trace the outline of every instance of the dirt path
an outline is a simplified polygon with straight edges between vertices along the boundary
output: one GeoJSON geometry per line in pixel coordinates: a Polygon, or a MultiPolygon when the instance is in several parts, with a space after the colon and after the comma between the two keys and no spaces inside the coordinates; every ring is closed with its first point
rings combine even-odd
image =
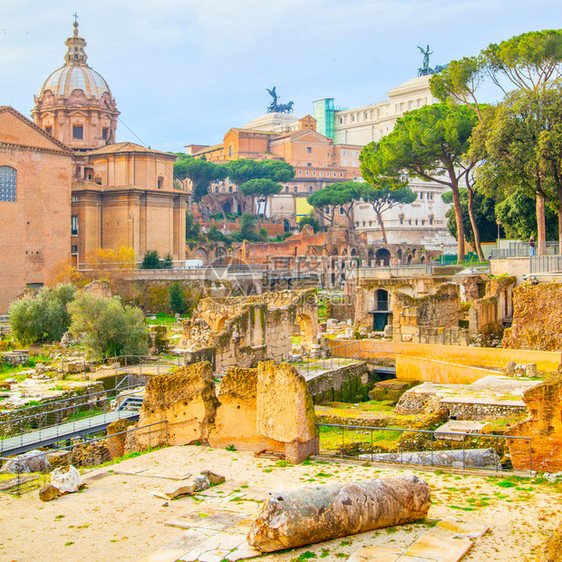
{"type": "MultiPolygon", "coordinates": [[[[185,497],[168,503],[152,495],[171,481],[163,477],[180,477],[207,469],[227,476],[227,483],[212,489],[212,495],[244,494],[244,500],[263,501],[269,489],[288,489],[314,483],[337,482],[394,475],[404,471],[345,463],[311,461],[295,467],[273,460],[256,458],[249,453],[214,450],[200,446],[167,448],[89,472],[83,476],[102,475],[81,492],[65,496],[48,503],[40,503],[36,490],[19,498],[0,494],[0,559],[21,561],[138,560],[151,556],[156,550],[174,543],[189,551],[186,531],[164,525],[165,521],[178,517],[197,507],[204,498],[185,497]]],[[[490,531],[477,541],[464,560],[483,561],[528,561],[554,528],[562,512],[562,496],[553,485],[535,483],[531,480],[519,482],[489,478],[482,475],[463,475],[420,471],[415,473],[426,479],[432,490],[433,504],[428,515],[432,519],[455,518],[464,522],[490,525],[490,531]]],[[[271,560],[290,560],[307,551],[327,560],[345,559],[360,547],[377,545],[408,546],[429,527],[426,523],[410,525],[367,533],[265,557],[271,560]]]]}

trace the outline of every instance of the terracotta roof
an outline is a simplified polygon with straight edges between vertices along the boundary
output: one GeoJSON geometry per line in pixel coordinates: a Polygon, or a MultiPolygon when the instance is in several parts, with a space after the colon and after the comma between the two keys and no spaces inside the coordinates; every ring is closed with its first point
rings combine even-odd
{"type": "Polygon", "coordinates": [[[110,144],[98,149],[88,151],[84,153],[86,156],[90,155],[105,154],[130,153],[132,152],[137,153],[153,154],[176,158],[175,154],[155,150],[130,142],[122,142],[120,143],[110,144]]]}
{"type": "Polygon", "coordinates": [[[68,147],[59,141],[54,137],[38,126],[31,120],[10,106],[5,105],[0,107],[0,113],[6,112],[10,113],[41,134],[54,144],[58,146],[64,153],[74,154],[74,152],[68,147]]]}

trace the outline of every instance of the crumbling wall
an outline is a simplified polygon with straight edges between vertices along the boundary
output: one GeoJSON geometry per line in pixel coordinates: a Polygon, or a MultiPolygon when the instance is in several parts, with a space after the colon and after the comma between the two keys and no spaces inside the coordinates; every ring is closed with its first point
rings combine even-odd
{"type": "Polygon", "coordinates": [[[531,349],[545,351],[558,351],[562,349],[562,283],[543,283],[536,285],[524,284],[513,290],[513,322],[511,327],[504,332],[503,346],[507,348],[524,349],[531,349]]]}
{"type": "Polygon", "coordinates": [[[530,448],[528,440],[516,439],[508,440],[512,463],[515,470],[531,470],[554,473],[562,470],[562,377],[558,375],[523,392],[523,399],[531,416],[526,420],[517,424],[506,432],[506,435],[526,437],[532,437],[530,448]],[[529,459],[531,453],[531,464],[529,459]]]}
{"type": "Polygon", "coordinates": [[[316,437],[313,400],[308,390],[306,380],[298,372],[294,366],[284,363],[277,365],[273,362],[261,362],[258,367],[257,396],[257,431],[263,436],[283,444],[286,458],[292,462],[300,462],[315,452],[316,446],[316,437]]]}
{"type": "Polygon", "coordinates": [[[278,365],[273,362],[260,362],[257,369],[230,368],[221,382],[220,393],[217,399],[211,366],[209,362],[190,365],[174,372],[153,377],[147,386],[138,424],[127,432],[124,444],[125,452],[145,449],[150,446],[187,444],[197,442],[207,442],[214,447],[224,447],[233,446],[237,449],[258,452],[265,450],[283,454],[291,462],[300,462],[315,452],[316,444],[313,401],[304,379],[293,366],[285,363],[278,365]],[[158,422],[166,424],[145,427],[158,422]]]}
{"type": "MultiPolygon", "coordinates": [[[[448,283],[440,285],[434,294],[418,298],[413,297],[401,292],[395,292],[392,299],[393,307],[393,341],[408,341],[420,343],[421,329],[423,327],[444,330],[458,326],[460,311],[460,301],[458,285],[448,283]]],[[[432,342],[436,344],[445,342],[432,342]]]]}
{"type": "Polygon", "coordinates": [[[158,444],[182,445],[197,442],[207,442],[210,427],[214,424],[216,409],[219,405],[215,392],[214,376],[210,363],[204,362],[186,366],[173,372],[152,377],[146,386],[145,395],[139,416],[137,438],[141,446],[145,444],[154,446],[158,444]],[[157,422],[162,422],[160,430],[160,439],[156,439],[154,433],[157,426],[141,428],[157,422]]]}
{"type": "Polygon", "coordinates": [[[233,367],[227,371],[221,382],[218,398],[220,405],[216,413],[214,426],[209,435],[209,443],[212,447],[223,448],[233,446],[237,449],[259,452],[268,448],[267,439],[259,435],[257,428],[257,369],[244,369],[233,367]]]}
{"type": "MultiPolygon", "coordinates": [[[[485,287],[485,293],[483,297],[474,300],[468,314],[469,326],[469,335],[472,340],[485,336],[490,330],[497,329],[498,324],[512,313],[512,291],[516,281],[516,277],[502,276],[490,279],[485,287]]],[[[480,342],[484,345],[488,342],[480,342]]]]}
{"type": "Polygon", "coordinates": [[[245,297],[231,297],[215,299],[205,299],[199,302],[193,318],[185,321],[179,348],[193,353],[204,348],[210,351],[215,372],[224,372],[229,366],[250,367],[255,366],[258,361],[268,359],[276,361],[287,359],[292,354],[292,340],[293,326],[297,323],[301,326],[302,342],[305,350],[310,350],[314,344],[318,331],[318,318],[316,289],[299,291],[280,291],[245,297]]]}

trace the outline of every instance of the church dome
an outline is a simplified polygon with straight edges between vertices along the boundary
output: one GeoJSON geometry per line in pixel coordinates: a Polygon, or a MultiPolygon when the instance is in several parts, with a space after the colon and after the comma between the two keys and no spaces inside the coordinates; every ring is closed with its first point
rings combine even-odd
{"type": "Polygon", "coordinates": [[[45,81],[39,93],[40,98],[48,89],[57,97],[69,97],[74,90],[82,90],[86,97],[100,99],[106,92],[112,100],[111,92],[107,83],[104,78],[87,64],[87,56],[85,52],[86,41],[78,33],[78,23],[74,21],[74,35],[66,40],[67,52],[65,56],[65,65],[51,73],[45,81]]]}
{"type": "Polygon", "coordinates": [[[64,58],[65,64],[50,74],[44,82],[35,100],[35,105],[32,113],[35,123],[59,140],[74,150],[82,151],[96,149],[115,142],[115,136],[119,112],[109,87],[105,79],[88,65],[85,51],[86,41],[78,34],[78,24],[75,20],[73,35],[65,41],[67,51],[64,58]]]}
{"type": "Polygon", "coordinates": [[[104,78],[97,72],[85,64],[74,64],[70,65],[66,65],[56,70],[48,76],[40,90],[39,96],[49,89],[56,97],[69,97],[72,92],[77,89],[82,90],[88,98],[93,97],[99,99],[107,92],[111,98],[112,95],[108,85],[104,78]]]}

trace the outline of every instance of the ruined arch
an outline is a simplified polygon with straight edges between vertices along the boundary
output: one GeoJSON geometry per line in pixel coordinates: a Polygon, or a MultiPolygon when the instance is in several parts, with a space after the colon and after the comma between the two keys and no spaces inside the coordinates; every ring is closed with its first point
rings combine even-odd
{"type": "Polygon", "coordinates": [[[300,328],[301,340],[301,344],[305,350],[310,350],[314,342],[315,330],[314,325],[312,319],[308,314],[301,313],[296,316],[296,322],[300,328]]]}
{"type": "Polygon", "coordinates": [[[389,266],[390,264],[391,255],[389,250],[385,248],[380,248],[375,254],[376,265],[379,266],[389,266]]]}
{"type": "Polygon", "coordinates": [[[194,255],[194,259],[201,259],[204,263],[208,263],[208,253],[206,249],[202,247],[200,247],[195,250],[194,255]]]}

